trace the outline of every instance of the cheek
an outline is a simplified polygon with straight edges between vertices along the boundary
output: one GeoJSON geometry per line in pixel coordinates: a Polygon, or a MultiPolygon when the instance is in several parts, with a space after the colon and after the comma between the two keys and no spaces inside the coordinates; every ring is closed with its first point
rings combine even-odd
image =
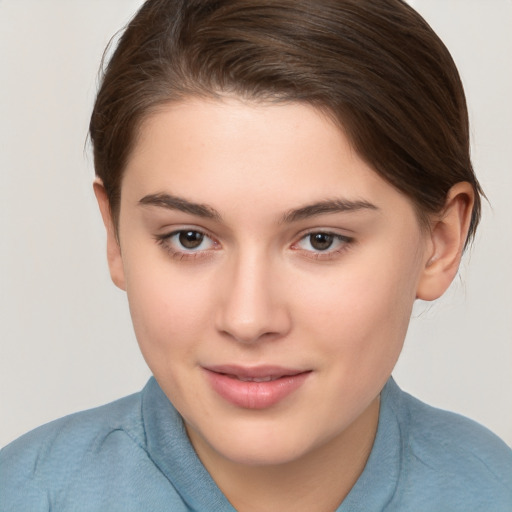
{"type": "Polygon", "coordinates": [[[192,350],[200,338],[200,334],[209,328],[211,301],[208,300],[208,288],[180,273],[172,272],[169,265],[140,265],[132,272],[128,272],[127,285],[127,292],[131,315],[137,339],[145,359],[152,370],[157,366],[176,361],[176,356],[179,352],[181,358],[192,350]]]}
{"type": "Polygon", "coordinates": [[[311,339],[324,340],[325,348],[337,357],[344,357],[347,361],[356,359],[360,362],[387,358],[393,365],[400,352],[406,333],[415,296],[415,285],[417,278],[417,267],[414,257],[410,254],[380,254],[376,257],[362,257],[344,267],[331,278],[320,282],[311,281],[308,287],[309,291],[307,300],[303,300],[304,292],[295,291],[295,296],[300,297],[295,306],[303,312],[297,316],[308,331],[311,339]]]}

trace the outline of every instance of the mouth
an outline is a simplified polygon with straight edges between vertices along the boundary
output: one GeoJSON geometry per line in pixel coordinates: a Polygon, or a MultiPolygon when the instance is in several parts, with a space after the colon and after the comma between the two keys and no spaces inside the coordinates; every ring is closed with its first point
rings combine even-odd
{"type": "Polygon", "coordinates": [[[203,368],[211,388],[224,400],[237,407],[248,409],[265,409],[276,405],[297,391],[304,383],[313,371],[309,370],[294,369],[272,366],[245,367],[229,365],[207,367],[203,368]]]}
{"type": "Polygon", "coordinates": [[[268,382],[276,380],[283,377],[278,376],[272,377],[273,376],[261,377],[253,377],[255,378],[248,377],[236,376],[238,375],[224,374],[231,378],[237,379],[243,382],[268,382]]]}

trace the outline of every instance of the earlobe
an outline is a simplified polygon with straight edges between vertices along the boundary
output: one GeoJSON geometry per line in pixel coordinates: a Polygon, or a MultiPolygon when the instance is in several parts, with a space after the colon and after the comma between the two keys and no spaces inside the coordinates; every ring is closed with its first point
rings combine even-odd
{"type": "Polygon", "coordinates": [[[93,184],[94,191],[106,230],[107,236],[107,257],[111,278],[115,285],[121,289],[126,291],[125,283],[123,262],[119,243],[115,226],[112,217],[110,205],[106,192],[101,179],[96,178],[93,184]]]}
{"type": "Polygon", "coordinates": [[[429,250],[425,257],[424,267],[417,288],[417,298],[428,301],[434,300],[440,297],[450,285],[456,275],[462,255],[470,223],[474,200],[474,192],[472,186],[466,182],[461,182],[453,186],[448,193],[444,209],[441,214],[432,220],[431,229],[429,237],[429,250]]]}

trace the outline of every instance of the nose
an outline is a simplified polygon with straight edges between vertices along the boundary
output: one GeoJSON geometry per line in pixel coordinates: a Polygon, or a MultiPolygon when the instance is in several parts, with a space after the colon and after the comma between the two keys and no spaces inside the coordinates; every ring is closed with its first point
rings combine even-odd
{"type": "Polygon", "coordinates": [[[280,277],[278,269],[273,269],[269,258],[255,251],[250,254],[246,252],[232,261],[223,281],[221,289],[221,297],[217,313],[216,324],[218,331],[241,343],[250,344],[267,339],[276,339],[287,334],[291,327],[291,318],[286,304],[283,281],[280,277]]]}

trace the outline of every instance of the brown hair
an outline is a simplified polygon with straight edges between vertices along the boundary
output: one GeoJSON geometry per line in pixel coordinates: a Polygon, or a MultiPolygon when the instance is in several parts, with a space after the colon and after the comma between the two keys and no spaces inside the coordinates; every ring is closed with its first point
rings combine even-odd
{"type": "Polygon", "coordinates": [[[457,69],[446,47],[422,17],[401,0],[147,0],[127,27],[106,69],[91,118],[90,133],[93,144],[96,173],[103,180],[115,222],[118,217],[122,174],[142,121],[159,106],[191,96],[214,97],[221,94],[234,94],[250,99],[269,101],[296,101],[311,104],[325,111],[342,126],[358,153],[385,179],[412,200],[422,221],[428,214],[442,211],[448,191],[456,182],[467,181],[472,184],[476,197],[468,239],[473,236],[480,217],[480,188],[470,161],[468,116],[464,93],[457,69]]]}

